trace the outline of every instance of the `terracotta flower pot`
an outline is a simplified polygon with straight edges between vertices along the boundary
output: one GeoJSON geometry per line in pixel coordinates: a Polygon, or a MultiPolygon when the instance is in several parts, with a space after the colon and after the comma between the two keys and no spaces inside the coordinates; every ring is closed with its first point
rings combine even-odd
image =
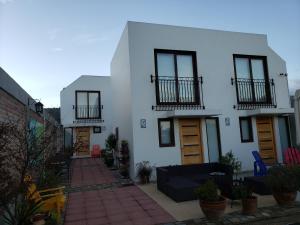
{"type": "Polygon", "coordinates": [[[141,184],[145,184],[149,183],[149,177],[147,176],[141,176],[140,179],[141,184]]]}
{"type": "Polygon", "coordinates": [[[273,192],[273,195],[276,201],[279,205],[291,205],[295,200],[297,195],[297,191],[293,191],[295,192],[273,192]]]}
{"type": "Polygon", "coordinates": [[[251,215],[255,214],[255,213],[257,209],[257,198],[256,196],[252,196],[244,199],[242,199],[242,213],[246,215],[251,215]]]}
{"type": "Polygon", "coordinates": [[[226,199],[222,197],[221,196],[219,201],[209,201],[199,200],[199,202],[201,209],[206,217],[210,220],[216,220],[220,219],[223,215],[226,208],[226,199]]]}

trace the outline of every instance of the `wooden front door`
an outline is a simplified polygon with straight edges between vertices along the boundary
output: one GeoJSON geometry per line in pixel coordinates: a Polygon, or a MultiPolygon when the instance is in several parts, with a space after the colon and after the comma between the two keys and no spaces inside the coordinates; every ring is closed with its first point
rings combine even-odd
{"type": "Polygon", "coordinates": [[[203,163],[203,154],[202,147],[201,132],[200,119],[179,119],[180,137],[181,151],[182,163],[183,165],[188,164],[196,164],[203,163]]]}
{"type": "Polygon", "coordinates": [[[90,132],[90,128],[88,127],[79,127],[77,128],[76,129],[76,143],[75,147],[76,153],[78,156],[87,155],[91,154],[90,153],[89,148],[90,132]]]}
{"type": "Polygon", "coordinates": [[[273,118],[271,117],[257,117],[256,120],[257,131],[259,147],[259,152],[264,162],[268,164],[273,164],[277,162],[277,157],[275,143],[273,125],[273,118]]]}

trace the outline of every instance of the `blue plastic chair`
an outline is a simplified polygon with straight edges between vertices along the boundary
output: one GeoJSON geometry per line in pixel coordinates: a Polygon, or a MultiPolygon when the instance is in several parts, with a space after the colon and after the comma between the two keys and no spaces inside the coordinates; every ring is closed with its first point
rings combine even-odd
{"type": "Polygon", "coordinates": [[[257,152],[259,151],[252,151],[252,153],[255,159],[254,166],[254,176],[265,176],[267,173],[267,167],[265,163],[263,161],[259,153],[257,152]]]}

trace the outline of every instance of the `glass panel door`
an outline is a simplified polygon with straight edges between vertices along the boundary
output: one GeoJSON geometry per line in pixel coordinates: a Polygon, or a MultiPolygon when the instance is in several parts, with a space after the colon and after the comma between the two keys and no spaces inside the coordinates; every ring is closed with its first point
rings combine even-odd
{"type": "Polygon", "coordinates": [[[252,76],[254,80],[253,85],[254,83],[255,101],[258,102],[267,102],[266,91],[266,84],[264,70],[263,60],[261,59],[251,59],[252,76]]]}
{"type": "Polygon", "coordinates": [[[253,100],[253,93],[251,78],[249,61],[248,58],[235,58],[236,76],[236,77],[238,80],[238,91],[239,101],[244,102],[252,102],[253,100]]]}
{"type": "Polygon", "coordinates": [[[89,94],[89,117],[92,118],[98,118],[100,116],[99,103],[99,93],[95,93],[91,92],[89,94]]]}
{"type": "Polygon", "coordinates": [[[177,100],[177,94],[175,78],[175,68],[174,55],[172,54],[162,53],[158,53],[157,56],[157,71],[159,86],[159,92],[160,102],[176,102],[177,100]]]}
{"type": "Polygon", "coordinates": [[[286,150],[289,146],[290,148],[290,139],[288,123],[288,118],[284,117],[278,117],[279,130],[280,138],[281,147],[282,155],[283,159],[284,157],[284,150],[286,150]]]}
{"type": "Polygon", "coordinates": [[[193,60],[191,55],[178,55],[176,56],[177,64],[178,82],[179,96],[179,102],[195,102],[195,96],[194,81],[193,60]]]}
{"type": "Polygon", "coordinates": [[[208,150],[209,162],[219,162],[220,157],[221,153],[220,144],[219,132],[218,119],[216,118],[208,118],[210,119],[206,119],[206,124],[207,138],[208,150]]]}

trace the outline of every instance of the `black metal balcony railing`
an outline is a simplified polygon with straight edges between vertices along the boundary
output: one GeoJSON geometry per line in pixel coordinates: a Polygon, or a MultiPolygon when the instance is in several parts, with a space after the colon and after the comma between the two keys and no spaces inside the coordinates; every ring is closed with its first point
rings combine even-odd
{"type": "Polygon", "coordinates": [[[96,106],[78,105],[76,106],[75,107],[75,113],[76,119],[100,119],[101,117],[101,110],[100,106],[96,106]]]}
{"type": "Polygon", "coordinates": [[[262,79],[247,79],[241,78],[235,79],[231,78],[232,85],[235,84],[236,88],[237,97],[238,109],[264,108],[276,108],[276,102],[275,85],[273,79],[268,80],[262,79]]]}
{"type": "Polygon", "coordinates": [[[175,108],[178,109],[204,108],[203,103],[202,94],[202,77],[182,77],[160,76],[151,76],[151,82],[155,81],[156,94],[156,98],[157,106],[153,106],[157,110],[171,110],[175,108]]]}

